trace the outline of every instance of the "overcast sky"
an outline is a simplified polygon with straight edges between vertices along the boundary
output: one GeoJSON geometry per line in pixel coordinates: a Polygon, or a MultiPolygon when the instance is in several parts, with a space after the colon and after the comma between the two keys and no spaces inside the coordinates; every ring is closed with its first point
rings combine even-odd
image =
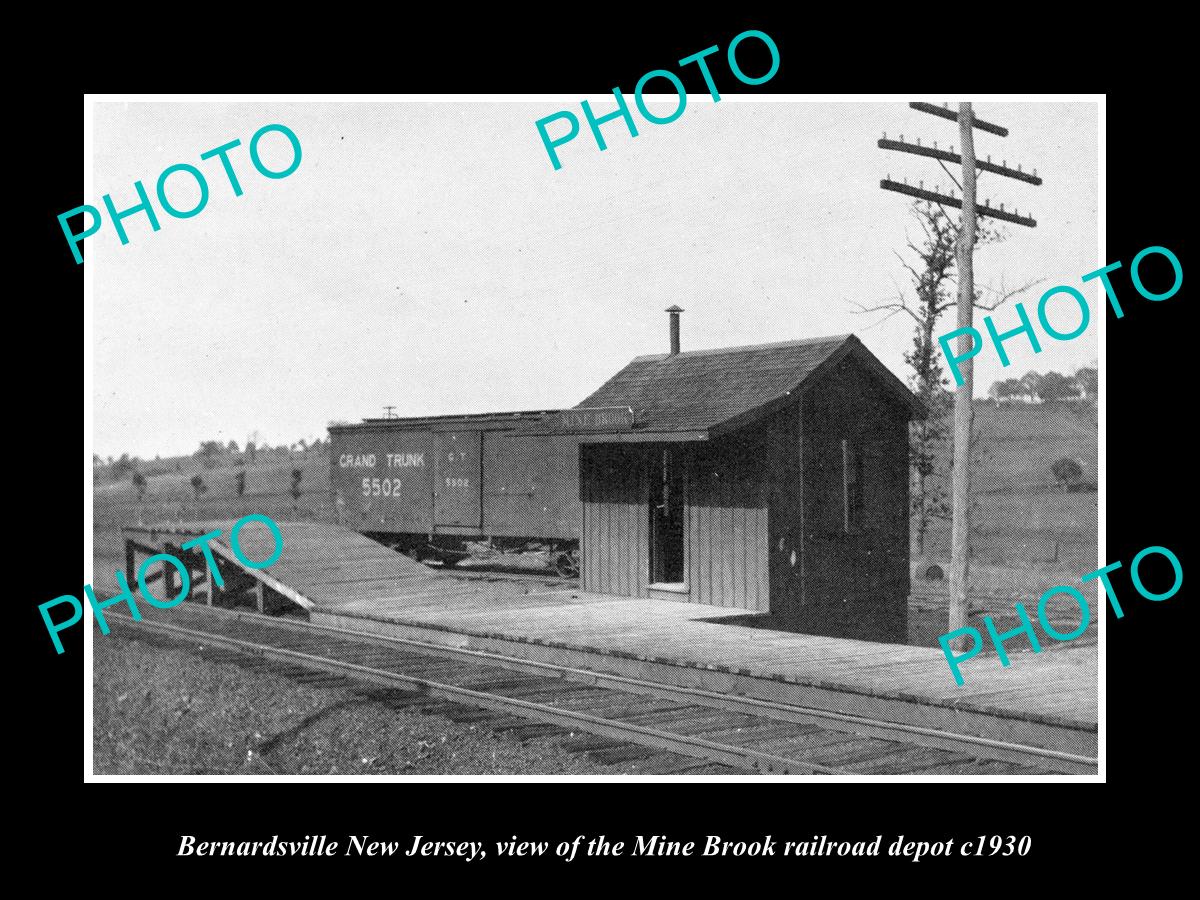
{"type": "MultiPolygon", "coordinates": [[[[140,178],[152,197],[159,172],[176,162],[191,162],[207,175],[211,193],[207,208],[191,219],[161,218],[155,233],[141,214],[125,220],[131,243],[121,247],[110,222],[85,243],[95,287],[95,453],[148,457],[189,453],[205,438],[242,443],[256,430],[272,444],[323,436],[327,423],[381,415],[386,404],[404,416],[574,406],[634,356],[667,349],[667,305],[681,304],[684,350],[767,342],[853,332],[898,376],[912,336],[911,319],[855,315],[851,304],[880,302],[911,286],[895,253],[916,230],[907,198],[878,188],[885,174],[947,188],[950,180],[934,160],[878,150],[880,134],[958,145],[956,124],[910,110],[906,104],[760,103],[692,96],[681,118],[659,127],[640,120],[633,139],[619,120],[603,126],[610,149],[600,153],[587,130],[559,150],[564,168],[553,171],[533,122],[579,102],[500,103],[100,103],[95,106],[94,206],[109,192],[119,210],[137,203],[132,183],[140,178]],[[301,140],[304,160],[290,177],[270,181],[254,171],[246,151],[252,133],[267,123],[285,123],[301,140]],[[236,138],[243,144],[230,155],[245,194],[235,198],[217,160],[200,161],[199,154],[236,138]]],[[[1032,280],[1071,285],[1104,262],[1097,255],[1097,116],[1095,104],[981,104],[976,115],[1009,127],[1009,138],[977,133],[977,154],[1038,170],[1041,188],[987,174],[979,196],[1034,215],[1039,227],[1006,226],[1008,241],[976,252],[976,280],[987,292],[1032,280]]],[[[1086,333],[1070,343],[1046,340],[1037,356],[1023,338],[1006,344],[1013,364],[1003,371],[990,348],[976,361],[977,394],[997,379],[1035,370],[1071,372],[1096,360],[1096,315],[1086,333]]],[[[286,140],[274,133],[261,144],[268,165],[280,169],[289,159],[286,140]]],[[[181,209],[195,204],[186,176],[176,176],[168,194],[181,209]]],[[[1066,332],[1078,322],[1065,311],[1053,320],[1066,332]]],[[[1098,287],[1084,291],[1098,311],[1098,287]]],[[[1016,325],[1012,310],[998,324],[1016,325]]]]}

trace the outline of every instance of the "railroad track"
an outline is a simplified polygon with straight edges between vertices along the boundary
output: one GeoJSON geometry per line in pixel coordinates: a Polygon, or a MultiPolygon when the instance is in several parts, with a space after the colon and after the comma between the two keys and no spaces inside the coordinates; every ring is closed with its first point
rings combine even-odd
{"type": "Polygon", "coordinates": [[[319,684],[368,684],[385,689],[394,702],[409,706],[431,707],[448,704],[489,711],[507,728],[514,719],[589,735],[619,760],[658,755],[662,774],[688,768],[670,762],[680,758],[760,772],[787,774],[1094,774],[1095,759],[1046,749],[691,688],[684,688],[483,652],[357,632],[295,620],[186,604],[136,622],[124,615],[107,615],[119,630],[198,650],[209,657],[269,669],[285,676],[319,684]],[[634,745],[632,756],[620,749],[634,745]]]}

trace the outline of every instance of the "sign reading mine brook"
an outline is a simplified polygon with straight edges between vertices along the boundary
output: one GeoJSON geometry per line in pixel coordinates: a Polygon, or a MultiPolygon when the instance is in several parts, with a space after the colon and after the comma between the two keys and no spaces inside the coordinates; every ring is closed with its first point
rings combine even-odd
{"type": "Polygon", "coordinates": [[[565,410],[549,415],[546,421],[555,431],[568,432],[592,431],[599,432],[628,431],[634,427],[634,411],[628,407],[596,407],[565,410]]]}

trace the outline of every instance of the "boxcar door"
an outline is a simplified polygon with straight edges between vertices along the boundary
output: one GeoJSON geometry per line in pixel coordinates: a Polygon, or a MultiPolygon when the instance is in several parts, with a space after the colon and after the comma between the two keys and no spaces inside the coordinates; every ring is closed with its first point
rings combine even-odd
{"type": "Polygon", "coordinates": [[[436,526],[479,528],[481,523],[481,431],[444,432],[435,434],[435,448],[436,471],[434,499],[434,518],[436,526]]]}

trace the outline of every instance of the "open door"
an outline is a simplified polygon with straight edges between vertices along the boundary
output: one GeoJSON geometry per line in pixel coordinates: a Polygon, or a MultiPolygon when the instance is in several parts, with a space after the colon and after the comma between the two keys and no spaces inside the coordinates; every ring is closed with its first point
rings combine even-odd
{"type": "Polygon", "coordinates": [[[684,461],[677,450],[665,449],[651,453],[649,510],[651,519],[649,532],[650,542],[650,571],[652,584],[669,585],[682,585],[685,581],[685,551],[684,546],[685,526],[686,480],[684,461]]]}

